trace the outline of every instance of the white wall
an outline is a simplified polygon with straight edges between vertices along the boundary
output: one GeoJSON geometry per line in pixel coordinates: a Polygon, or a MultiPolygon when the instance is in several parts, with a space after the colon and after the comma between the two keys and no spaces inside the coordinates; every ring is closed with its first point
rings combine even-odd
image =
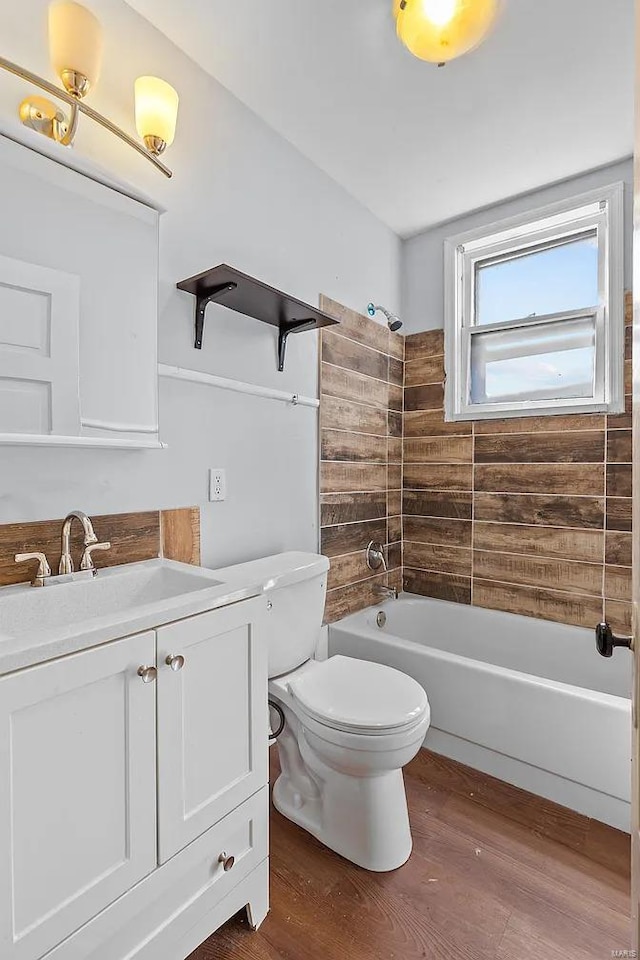
{"type": "Polygon", "coordinates": [[[404,241],[402,247],[402,314],[407,334],[443,327],[444,301],[443,276],[444,265],[443,258],[444,241],[450,236],[504,219],[590,190],[602,185],[620,181],[625,182],[625,289],[631,289],[632,265],[632,225],[633,169],[632,160],[628,159],[565,181],[446,222],[404,241]]]}
{"type": "MultiPolygon", "coordinates": [[[[156,73],[175,85],[181,97],[177,139],[165,157],[175,174],[169,182],[118,141],[83,119],[76,148],[153,197],[167,209],[161,220],[160,361],[317,396],[317,338],[313,332],[290,338],[285,374],[276,372],[274,329],[214,305],[208,308],[203,351],[192,349],[194,298],[175,289],[175,282],[224,261],[314,304],[321,291],[361,311],[370,299],[398,308],[399,238],[198,67],[120,0],[87,0],[103,22],[106,43],[102,77],[90,103],[133,134],[133,80],[141,73],[156,73]]],[[[168,451],[136,452],[0,448],[0,522],[56,517],[77,506],[92,514],[194,504],[202,506],[203,562],[212,566],[285,549],[316,549],[317,412],[186,383],[160,380],[160,435],[169,445],[168,451]],[[206,504],[208,467],[227,469],[228,497],[225,503],[206,504]]],[[[50,78],[46,34],[46,0],[21,0],[19,17],[13,4],[0,6],[2,54],[50,78]]],[[[0,117],[11,116],[29,90],[28,85],[0,72],[0,117]]],[[[118,371],[113,369],[113,385],[117,389],[118,371]]]]}

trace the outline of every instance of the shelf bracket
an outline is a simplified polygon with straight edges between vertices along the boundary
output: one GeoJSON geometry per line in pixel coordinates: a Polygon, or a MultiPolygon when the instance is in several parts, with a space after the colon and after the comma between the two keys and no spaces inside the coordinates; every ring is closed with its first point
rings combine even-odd
{"type": "Polygon", "coordinates": [[[306,330],[316,329],[316,323],[315,319],[304,320],[282,321],[279,326],[278,343],[278,371],[282,373],[284,369],[287,339],[290,333],[299,332],[306,330]]]}
{"type": "Polygon", "coordinates": [[[207,292],[197,297],[195,321],[195,340],[194,345],[195,349],[202,349],[204,322],[206,307],[210,302],[214,302],[221,299],[224,294],[237,289],[237,283],[233,282],[229,282],[208,289],[207,292]]]}

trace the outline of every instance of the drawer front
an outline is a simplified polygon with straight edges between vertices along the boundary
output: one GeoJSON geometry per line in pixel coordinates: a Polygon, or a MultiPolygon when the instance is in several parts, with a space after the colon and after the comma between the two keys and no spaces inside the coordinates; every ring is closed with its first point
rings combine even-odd
{"type": "MultiPolygon", "coordinates": [[[[206,918],[225,897],[247,878],[252,871],[268,856],[269,788],[265,786],[212,828],[148,877],[48,955],[46,960],[111,960],[122,957],[156,960],[163,952],[158,952],[160,944],[177,943],[206,918]],[[219,859],[222,852],[234,858],[234,865],[226,871],[219,859]]],[[[215,929],[214,924],[203,938],[215,929]]]]}

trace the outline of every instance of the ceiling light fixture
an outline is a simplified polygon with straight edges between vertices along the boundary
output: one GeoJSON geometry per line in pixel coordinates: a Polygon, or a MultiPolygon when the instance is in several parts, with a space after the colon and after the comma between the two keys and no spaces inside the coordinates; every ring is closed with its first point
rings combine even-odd
{"type": "Polygon", "coordinates": [[[139,142],[86,104],[83,100],[98,82],[102,58],[102,35],[99,21],[89,9],[72,0],[56,0],[49,6],[49,43],[51,63],[62,84],[62,88],[0,56],[0,67],[38,87],[70,107],[68,116],[53,102],[42,96],[30,96],[20,104],[19,115],[23,124],[67,147],[74,142],[80,113],[84,114],[118,137],[147,159],[168,178],[173,173],[157,158],[174,139],[178,107],[178,94],[166,81],[151,77],[140,77],[135,84],[136,124],[143,143],[139,142]]]}
{"type": "Polygon", "coordinates": [[[472,50],[482,42],[495,22],[499,6],[499,0],[394,0],[393,9],[398,37],[411,53],[420,59],[441,65],[472,50]]]}

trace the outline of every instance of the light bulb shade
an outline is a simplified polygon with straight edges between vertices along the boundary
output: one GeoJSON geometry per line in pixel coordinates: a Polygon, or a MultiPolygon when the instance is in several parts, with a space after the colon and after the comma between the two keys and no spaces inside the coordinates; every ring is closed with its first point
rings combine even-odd
{"type": "Polygon", "coordinates": [[[85,7],[70,0],[57,0],[49,5],[49,42],[51,63],[56,74],[69,89],[67,78],[74,73],[88,81],[86,88],[95,86],[99,77],[102,58],[102,35],[99,21],[92,12],[85,7]]]}
{"type": "Polygon", "coordinates": [[[394,12],[398,37],[414,56],[424,60],[437,63],[445,62],[465,54],[480,44],[494,24],[499,9],[499,0],[406,0],[403,7],[400,0],[394,0],[394,12]]]}
{"type": "Polygon", "coordinates": [[[150,76],[142,76],[135,81],[135,115],[137,131],[141,138],[159,140],[168,146],[174,141],[179,101],[178,94],[172,86],[162,79],[150,76]]]}

